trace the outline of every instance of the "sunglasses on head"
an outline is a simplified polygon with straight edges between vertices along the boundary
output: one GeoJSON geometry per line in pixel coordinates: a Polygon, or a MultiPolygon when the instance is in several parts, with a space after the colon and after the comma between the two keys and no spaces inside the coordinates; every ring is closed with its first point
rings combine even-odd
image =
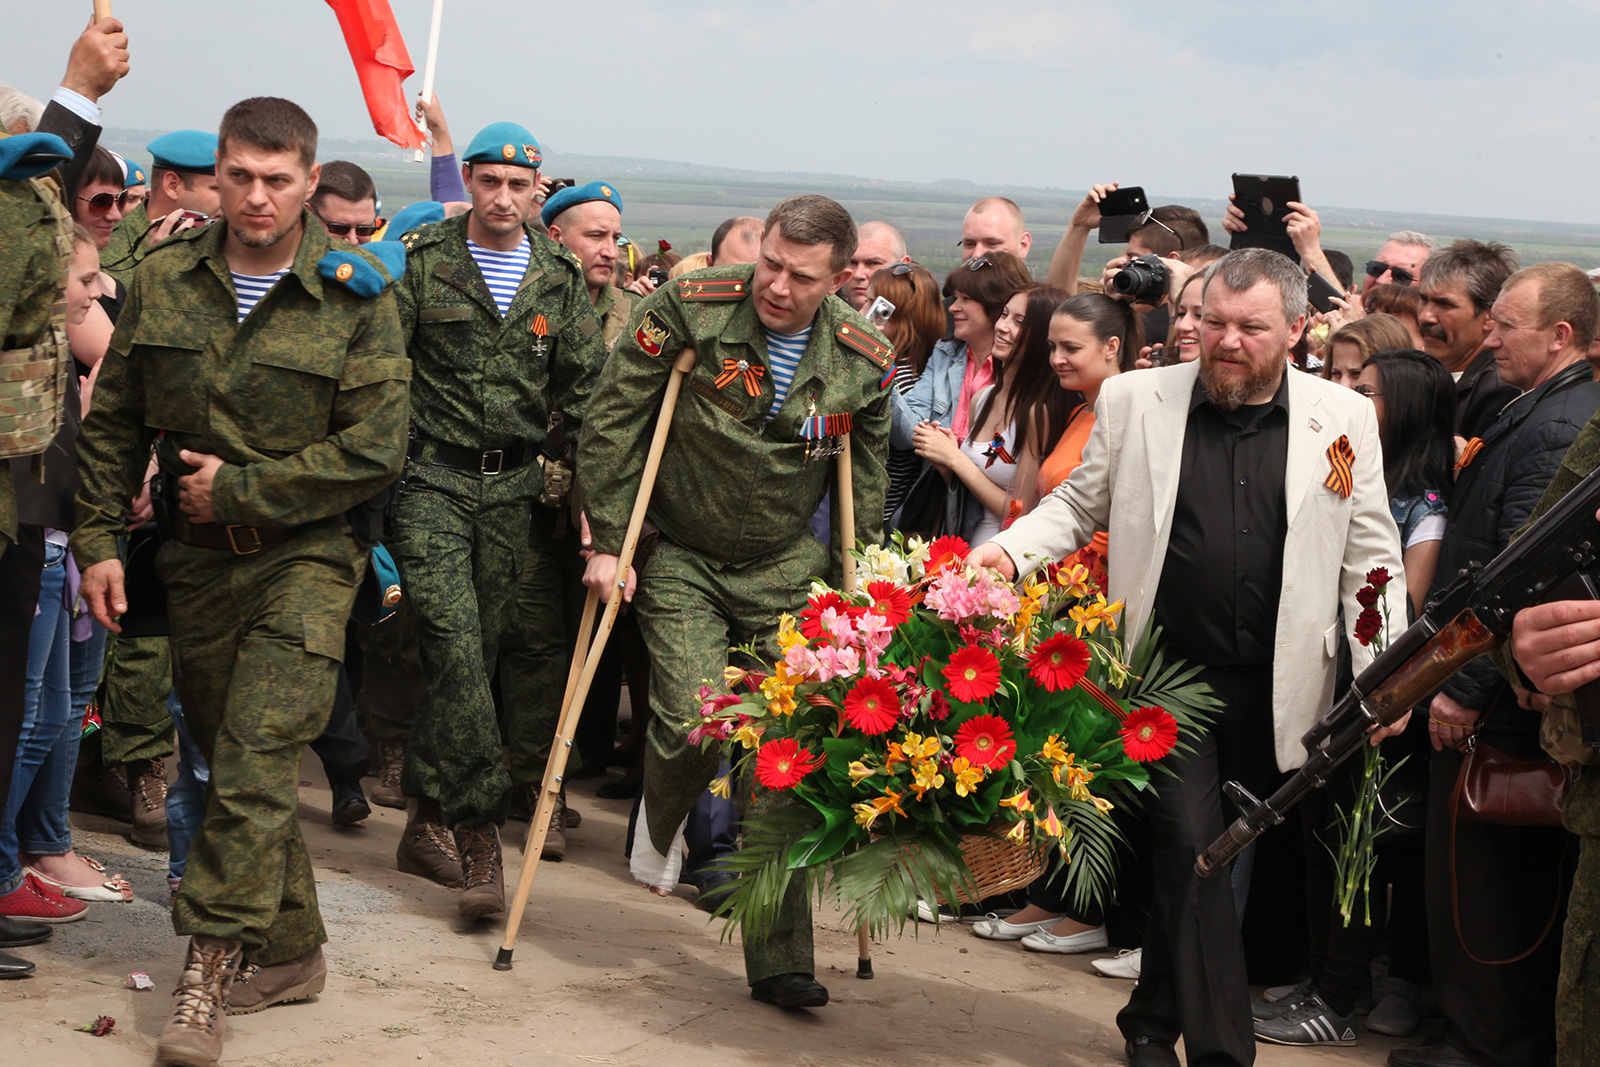
{"type": "Polygon", "coordinates": [[[917,287],[914,271],[916,265],[906,262],[899,262],[894,264],[889,268],[892,275],[898,277],[904,277],[910,285],[914,295],[917,287]]]}
{"type": "Polygon", "coordinates": [[[116,195],[109,193],[100,193],[90,197],[78,197],[77,199],[88,204],[90,214],[97,216],[103,216],[109,213],[114,204],[119,210],[125,210],[131,198],[129,193],[125,191],[116,195]]]}
{"type": "Polygon", "coordinates": [[[1386,272],[1390,272],[1394,283],[1403,286],[1408,286],[1414,281],[1415,277],[1410,270],[1390,265],[1378,260],[1367,261],[1365,268],[1368,276],[1374,278],[1378,278],[1386,272]]]}
{"type": "Polygon", "coordinates": [[[965,267],[972,272],[976,272],[981,269],[992,265],[990,259],[985,256],[980,256],[966,262],[965,267]]]}

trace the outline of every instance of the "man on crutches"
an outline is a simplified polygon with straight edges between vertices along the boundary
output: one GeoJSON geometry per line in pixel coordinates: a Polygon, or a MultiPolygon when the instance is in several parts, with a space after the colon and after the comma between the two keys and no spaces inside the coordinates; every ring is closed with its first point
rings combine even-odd
{"type": "MultiPolygon", "coordinates": [[[[647,743],[643,813],[634,847],[635,874],[666,890],[676,878],[672,847],[691,808],[717,771],[718,757],[687,744],[687,731],[698,715],[700,685],[720,685],[731,647],[753,641],[765,655],[776,656],[776,618],[803,609],[813,576],[840,581],[844,556],[836,528],[831,549],[810,536],[808,522],[829,489],[844,433],[853,437],[853,499],[859,538],[880,538],[889,422],[886,392],[894,354],[880,333],[832,293],[845,281],[857,231],[843,207],[821,196],[794,196],[779,203],[767,217],[758,263],[693,272],[642,301],[597,384],[577,460],[594,549],[584,581],[606,596],[622,577],[652,659],[651,697],[656,712],[647,743]],[[647,516],[661,534],[647,558],[620,577],[617,555],[641,480],[647,446],[673,361],[686,346],[698,352],[674,414],[647,516]]],[[[805,879],[796,879],[768,936],[744,942],[747,974],[753,998],[785,1007],[821,1006],[828,992],[816,981],[805,879]]],[[[741,799],[751,800],[749,782],[739,785],[741,799]]]]}

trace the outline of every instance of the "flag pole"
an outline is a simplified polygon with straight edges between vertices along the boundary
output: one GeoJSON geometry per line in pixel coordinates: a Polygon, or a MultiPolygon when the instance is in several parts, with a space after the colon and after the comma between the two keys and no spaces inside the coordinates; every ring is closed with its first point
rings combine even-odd
{"type": "Polygon", "coordinates": [[[98,21],[107,18],[112,17],[112,9],[111,0],[94,0],[93,7],[95,20],[98,21]]]}
{"type": "MultiPolygon", "coordinates": [[[[429,101],[433,95],[439,39],[442,21],[443,0],[434,0],[431,20],[430,33],[420,98],[429,101]]],[[[414,162],[421,163],[424,159],[424,152],[420,148],[415,151],[414,162]]]]}

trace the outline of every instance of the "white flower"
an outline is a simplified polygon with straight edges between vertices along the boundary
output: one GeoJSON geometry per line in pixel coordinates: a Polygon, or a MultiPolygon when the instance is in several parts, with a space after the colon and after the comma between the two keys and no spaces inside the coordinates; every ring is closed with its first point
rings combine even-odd
{"type": "Polygon", "coordinates": [[[878,545],[868,545],[865,551],[865,561],[874,577],[893,581],[898,584],[908,584],[911,565],[890,550],[878,545]]]}
{"type": "Polygon", "coordinates": [[[821,581],[813,580],[811,584],[809,596],[814,597],[822,595],[832,591],[831,588],[821,581]]]}

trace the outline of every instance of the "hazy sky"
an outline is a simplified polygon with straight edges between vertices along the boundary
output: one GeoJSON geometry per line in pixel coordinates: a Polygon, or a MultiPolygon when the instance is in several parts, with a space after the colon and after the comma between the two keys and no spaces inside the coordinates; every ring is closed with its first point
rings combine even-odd
{"type": "MultiPolygon", "coordinates": [[[[1079,190],[1100,179],[1142,184],[1162,196],[1225,196],[1233,170],[1299,174],[1306,199],[1315,204],[1600,223],[1600,200],[1587,195],[1600,171],[1600,4],[1561,0],[1309,3],[1302,0],[1119,3],[915,0],[614,0],[605,4],[493,0],[446,0],[436,88],[460,145],[490,120],[520,120],[556,152],[645,157],[763,170],[814,171],[926,182],[948,177],[1079,190]]],[[[105,101],[107,125],[140,128],[215,127],[225,106],[250,94],[286,95],[305,106],[328,137],[374,136],[334,14],[322,0],[115,0],[130,33],[133,71],[105,101]]],[[[58,83],[70,42],[84,23],[78,4],[10,2],[0,53],[0,78],[43,98],[58,83]]],[[[391,0],[418,72],[406,87],[420,89],[431,0],[391,0]]]]}

